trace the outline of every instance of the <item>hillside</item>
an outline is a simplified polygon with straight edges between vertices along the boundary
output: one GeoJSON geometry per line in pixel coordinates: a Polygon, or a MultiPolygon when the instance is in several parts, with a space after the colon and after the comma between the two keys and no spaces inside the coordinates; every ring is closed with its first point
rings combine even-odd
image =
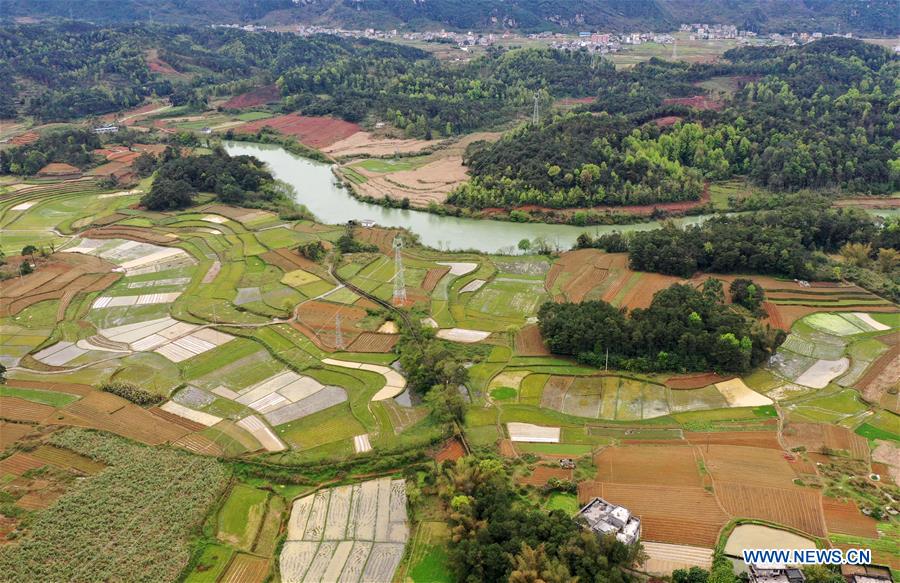
{"type": "Polygon", "coordinates": [[[256,22],[268,24],[299,23],[361,28],[435,29],[439,28],[483,30],[512,29],[531,32],[549,30],[670,30],[685,22],[730,23],[761,32],[808,30],[888,36],[897,35],[900,25],[893,15],[897,4],[891,0],[755,0],[737,3],[726,0],[574,0],[563,3],[538,3],[525,0],[430,0],[426,1],[358,0],[240,0],[224,3],[211,0],[127,0],[120,2],[89,0],[75,4],[63,0],[6,0],[0,19],[34,18],[38,19],[71,18],[88,20],[101,23],[147,21],[181,24],[256,22]]]}

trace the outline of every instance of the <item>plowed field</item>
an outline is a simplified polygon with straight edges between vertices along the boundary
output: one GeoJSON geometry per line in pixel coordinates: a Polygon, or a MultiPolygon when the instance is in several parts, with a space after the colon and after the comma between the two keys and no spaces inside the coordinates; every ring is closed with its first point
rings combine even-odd
{"type": "Polygon", "coordinates": [[[716,495],[723,508],[736,517],[754,518],[787,525],[819,537],[826,536],[821,509],[819,492],[797,488],[790,489],[766,487],[734,482],[717,482],[715,486],[716,495]]]}
{"type": "Polygon", "coordinates": [[[594,463],[597,469],[597,481],[612,483],[633,484],[652,484],[674,486],[688,486],[703,487],[697,460],[693,448],[687,445],[660,445],[658,446],[607,447],[595,456],[594,463]]]}
{"type": "Polygon", "coordinates": [[[852,432],[845,428],[827,424],[805,423],[790,423],[783,429],[783,436],[789,449],[802,446],[812,452],[821,452],[823,447],[835,450],[843,450],[849,452],[852,457],[865,460],[869,460],[869,447],[866,439],[852,432]]]}
{"type": "Polygon", "coordinates": [[[600,496],[613,503],[624,506],[642,519],[642,538],[646,540],[674,544],[684,544],[712,548],[716,543],[719,532],[729,518],[720,508],[714,496],[702,488],[657,486],[622,484],[609,484],[597,482],[581,482],[578,489],[578,503],[585,503],[595,496],[600,496]]]}
{"type": "Polygon", "coordinates": [[[833,498],[823,497],[822,502],[825,521],[829,533],[838,533],[870,538],[878,538],[877,521],[870,517],[862,514],[855,503],[849,500],[844,502],[833,498]]]}
{"type": "Polygon", "coordinates": [[[304,144],[313,148],[327,147],[360,131],[361,127],[353,123],[328,117],[311,117],[294,114],[290,114],[271,118],[249,122],[235,128],[235,133],[255,133],[264,127],[268,127],[282,134],[294,137],[304,144]]]}

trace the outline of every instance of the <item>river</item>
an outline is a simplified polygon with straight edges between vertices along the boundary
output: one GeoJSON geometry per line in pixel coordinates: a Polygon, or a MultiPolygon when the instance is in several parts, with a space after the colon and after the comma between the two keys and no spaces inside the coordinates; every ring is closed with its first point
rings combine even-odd
{"type": "MultiPolygon", "coordinates": [[[[418,235],[422,243],[430,247],[445,250],[476,250],[487,253],[514,252],[519,241],[541,237],[561,249],[571,248],[580,234],[587,231],[593,235],[615,231],[651,230],[660,226],[658,221],[619,225],[581,227],[566,225],[514,222],[451,217],[421,211],[390,208],[359,201],[339,183],[332,173],[330,164],[314,161],[292,154],[279,145],[242,142],[224,142],[224,148],[231,155],[253,155],[267,164],[275,177],[293,186],[296,192],[296,200],[307,207],[321,223],[342,224],[350,220],[372,219],[380,226],[406,228],[418,235]]],[[[698,215],[674,219],[677,224],[698,224],[712,215],[698,215]]]]}
{"type": "MultiPolygon", "coordinates": [[[[224,148],[231,155],[253,155],[267,164],[275,177],[295,187],[297,201],[307,207],[321,223],[340,224],[350,220],[373,219],[379,226],[407,228],[418,235],[422,243],[433,248],[448,250],[463,250],[474,249],[485,253],[512,252],[520,240],[541,237],[562,249],[571,247],[578,236],[585,231],[595,234],[614,231],[649,230],[660,226],[658,221],[626,225],[581,227],[539,223],[518,223],[503,221],[449,217],[421,211],[390,208],[359,201],[346,189],[338,183],[331,171],[331,165],[307,159],[293,154],[278,145],[241,142],[224,142],[224,148]]],[[[704,216],[675,219],[681,224],[702,222],[704,216]]]]}

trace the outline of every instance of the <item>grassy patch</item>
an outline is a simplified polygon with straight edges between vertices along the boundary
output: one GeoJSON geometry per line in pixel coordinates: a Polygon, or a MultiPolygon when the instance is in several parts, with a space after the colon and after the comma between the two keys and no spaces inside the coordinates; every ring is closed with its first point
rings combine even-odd
{"type": "Polygon", "coordinates": [[[492,398],[496,400],[510,400],[515,399],[518,393],[515,388],[509,387],[499,387],[490,391],[490,393],[492,398]]]}
{"type": "Polygon", "coordinates": [[[561,443],[557,444],[551,443],[527,443],[517,442],[515,447],[521,451],[539,454],[562,455],[567,455],[577,457],[591,453],[593,446],[581,444],[571,444],[561,443]]]}
{"type": "Polygon", "coordinates": [[[546,510],[563,510],[567,515],[571,516],[578,512],[579,506],[575,495],[569,493],[554,492],[550,496],[545,505],[546,510]]]}
{"type": "Polygon", "coordinates": [[[236,484],[229,495],[219,514],[217,535],[219,539],[230,544],[239,549],[250,550],[263,517],[268,497],[268,492],[240,484],[236,484]]]}
{"type": "Polygon", "coordinates": [[[215,583],[223,572],[234,553],[234,550],[227,546],[218,544],[211,544],[204,548],[194,568],[185,579],[185,583],[215,583]]]}
{"type": "Polygon", "coordinates": [[[40,403],[57,407],[62,407],[79,399],[80,397],[76,395],[41,390],[16,388],[14,387],[0,386],[0,396],[11,397],[16,397],[33,402],[40,403]]]}

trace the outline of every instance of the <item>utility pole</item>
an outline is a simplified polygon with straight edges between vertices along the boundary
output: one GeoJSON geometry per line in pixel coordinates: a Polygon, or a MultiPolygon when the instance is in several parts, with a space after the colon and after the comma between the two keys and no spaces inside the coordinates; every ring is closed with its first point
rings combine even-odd
{"type": "Polygon", "coordinates": [[[393,241],[393,245],[395,257],[395,270],[393,296],[393,305],[405,305],[407,300],[402,259],[403,242],[401,237],[397,236],[393,241]]]}
{"type": "Polygon", "coordinates": [[[538,92],[535,92],[533,97],[534,101],[534,105],[532,122],[534,126],[538,125],[540,118],[540,111],[539,96],[538,92]]]}
{"type": "Polygon", "coordinates": [[[606,372],[608,372],[608,363],[609,349],[607,346],[606,350],[605,369],[606,372]]]}
{"type": "Polygon", "coordinates": [[[339,311],[335,315],[335,347],[339,349],[344,349],[344,343],[342,334],[341,321],[341,316],[339,311]]]}

